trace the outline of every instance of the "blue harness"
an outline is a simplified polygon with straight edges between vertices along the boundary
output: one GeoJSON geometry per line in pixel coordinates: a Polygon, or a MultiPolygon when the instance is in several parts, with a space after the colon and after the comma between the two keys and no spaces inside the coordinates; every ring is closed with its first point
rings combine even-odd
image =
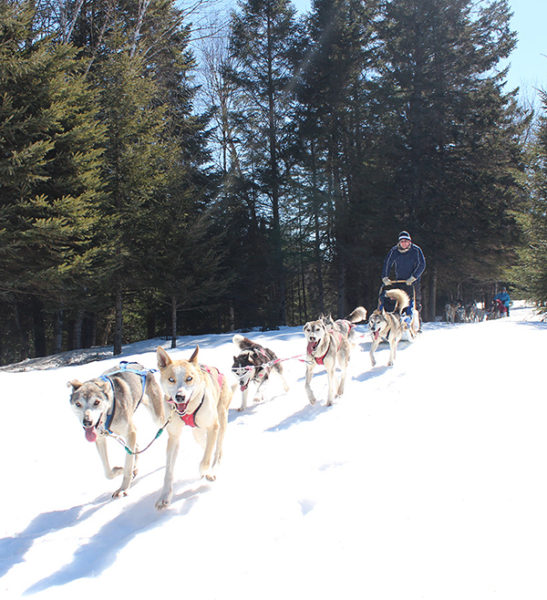
{"type": "Polygon", "coordinates": [[[116,398],[113,381],[112,381],[111,376],[127,372],[136,374],[141,377],[142,387],[142,394],[134,410],[138,408],[144,396],[147,374],[157,372],[157,369],[151,369],[141,370],[129,367],[129,365],[134,365],[139,364],[135,362],[121,361],[118,370],[110,373],[107,375],[101,375],[98,379],[110,383],[111,389],[112,387],[113,399],[112,410],[107,416],[104,426],[105,431],[110,431],[110,426],[115,415],[116,403],[116,398]]]}

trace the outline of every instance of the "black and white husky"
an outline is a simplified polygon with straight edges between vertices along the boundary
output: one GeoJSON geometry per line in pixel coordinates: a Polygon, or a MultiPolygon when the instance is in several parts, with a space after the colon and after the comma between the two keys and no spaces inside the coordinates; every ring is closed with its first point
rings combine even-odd
{"type": "Polygon", "coordinates": [[[281,378],[285,392],[288,392],[289,387],[284,377],[282,365],[275,353],[270,349],[262,346],[239,334],[235,334],[232,340],[238,349],[240,354],[233,357],[233,363],[232,370],[238,379],[241,392],[242,392],[242,401],[239,411],[247,409],[248,386],[252,383],[257,386],[254,401],[259,403],[263,398],[262,387],[269,378],[273,369],[281,378]]]}

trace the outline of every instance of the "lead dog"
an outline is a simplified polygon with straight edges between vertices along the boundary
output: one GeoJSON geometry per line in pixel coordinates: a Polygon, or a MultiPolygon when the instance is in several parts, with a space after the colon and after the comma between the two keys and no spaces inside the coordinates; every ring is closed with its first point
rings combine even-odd
{"type": "Polygon", "coordinates": [[[121,486],[113,493],[113,497],[126,496],[135,472],[136,460],[136,429],[133,419],[135,411],[141,403],[148,408],[157,424],[164,424],[164,409],[161,390],[152,373],[137,363],[123,363],[119,367],[115,367],[104,372],[100,377],[89,380],[83,383],[74,379],[66,384],[72,388],[70,403],[73,410],[84,429],[87,441],[95,443],[107,478],[112,479],[124,472],[121,486]],[[106,441],[106,437],[111,433],[122,436],[131,452],[126,454],[124,467],[110,467],[106,441]]]}
{"type": "Polygon", "coordinates": [[[388,362],[388,366],[393,366],[396,355],[397,346],[403,335],[404,327],[401,313],[409,304],[409,296],[405,291],[398,289],[390,289],[385,292],[386,297],[396,302],[393,312],[388,312],[379,308],[372,313],[369,319],[369,327],[372,337],[372,341],[370,351],[370,355],[372,366],[376,366],[376,362],[374,354],[381,340],[388,341],[390,348],[390,357],[388,362]]]}
{"type": "Polygon", "coordinates": [[[239,410],[242,411],[247,408],[247,400],[249,384],[253,383],[257,385],[254,402],[258,402],[263,399],[263,395],[261,391],[262,386],[267,382],[272,371],[274,371],[281,379],[286,393],[289,387],[284,377],[283,368],[276,355],[273,351],[239,334],[235,334],[232,341],[240,351],[238,355],[233,357],[233,361],[232,370],[239,380],[239,384],[242,395],[242,402],[239,410]]]}
{"type": "Polygon", "coordinates": [[[333,321],[330,317],[322,317],[318,320],[307,322],[303,328],[307,344],[307,361],[305,386],[310,404],[314,404],[316,399],[311,386],[311,381],[315,365],[324,365],[327,372],[328,382],[328,391],[327,406],[331,406],[335,397],[343,395],[348,364],[353,340],[353,324],[366,319],[366,310],[360,305],[344,320],[333,321]],[[337,365],[341,371],[340,377],[337,387],[335,380],[335,373],[337,365]]]}
{"type": "Polygon", "coordinates": [[[195,439],[204,445],[204,453],[200,466],[200,474],[212,482],[216,478],[214,468],[221,460],[223,442],[228,420],[228,410],[232,397],[233,390],[229,387],[223,375],[215,368],[210,368],[198,363],[199,345],[195,350],[189,360],[173,360],[162,347],[157,347],[157,362],[160,374],[160,380],[167,404],[172,416],[167,426],[168,436],[165,477],[162,491],[155,507],[160,510],[165,508],[170,504],[173,490],[173,472],[179,448],[181,431],[185,425],[192,427],[195,439]]]}

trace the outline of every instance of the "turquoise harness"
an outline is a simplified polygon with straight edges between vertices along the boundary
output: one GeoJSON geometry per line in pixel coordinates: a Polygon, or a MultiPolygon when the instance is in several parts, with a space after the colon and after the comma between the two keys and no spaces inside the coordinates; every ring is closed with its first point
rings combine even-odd
{"type": "Polygon", "coordinates": [[[142,394],[134,410],[138,408],[144,396],[147,375],[158,371],[155,369],[148,369],[142,370],[131,368],[128,365],[135,365],[139,364],[135,362],[121,361],[118,370],[105,375],[104,374],[99,377],[100,380],[110,383],[113,395],[113,403],[111,412],[107,414],[104,429],[109,432],[110,426],[114,418],[116,406],[116,398],[113,381],[110,377],[125,372],[137,374],[141,377],[142,385],[142,394]]]}

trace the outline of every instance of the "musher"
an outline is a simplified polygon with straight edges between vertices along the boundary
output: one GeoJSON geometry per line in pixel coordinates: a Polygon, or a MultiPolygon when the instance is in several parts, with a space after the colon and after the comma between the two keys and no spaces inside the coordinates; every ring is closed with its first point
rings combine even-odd
{"type": "MultiPolygon", "coordinates": [[[[412,319],[412,312],[415,304],[418,311],[421,309],[421,293],[420,278],[426,268],[426,263],[424,255],[420,247],[413,243],[410,234],[406,231],[400,231],[398,238],[398,242],[388,253],[384,261],[382,272],[382,281],[385,286],[394,285],[403,289],[409,294],[410,301],[410,305],[403,311],[405,315],[403,318],[409,325],[412,319]],[[394,267],[394,280],[390,279],[390,272],[394,267]],[[393,281],[404,282],[401,286],[393,281]]],[[[384,290],[382,290],[381,299],[381,306],[383,306],[384,300],[384,290]]],[[[421,318],[420,320],[420,330],[421,328],[421,318]]]]}
{"type": "Polygon", "coordinates": [[[500,293],[497,294],[494,298],[494,300],[498,300],[502,303],[505,308],[505,312],[508,318],[509,316],[509,311],[511,304],[511,302],[510,297],[505,287],[503,287],[500,293]]]}

